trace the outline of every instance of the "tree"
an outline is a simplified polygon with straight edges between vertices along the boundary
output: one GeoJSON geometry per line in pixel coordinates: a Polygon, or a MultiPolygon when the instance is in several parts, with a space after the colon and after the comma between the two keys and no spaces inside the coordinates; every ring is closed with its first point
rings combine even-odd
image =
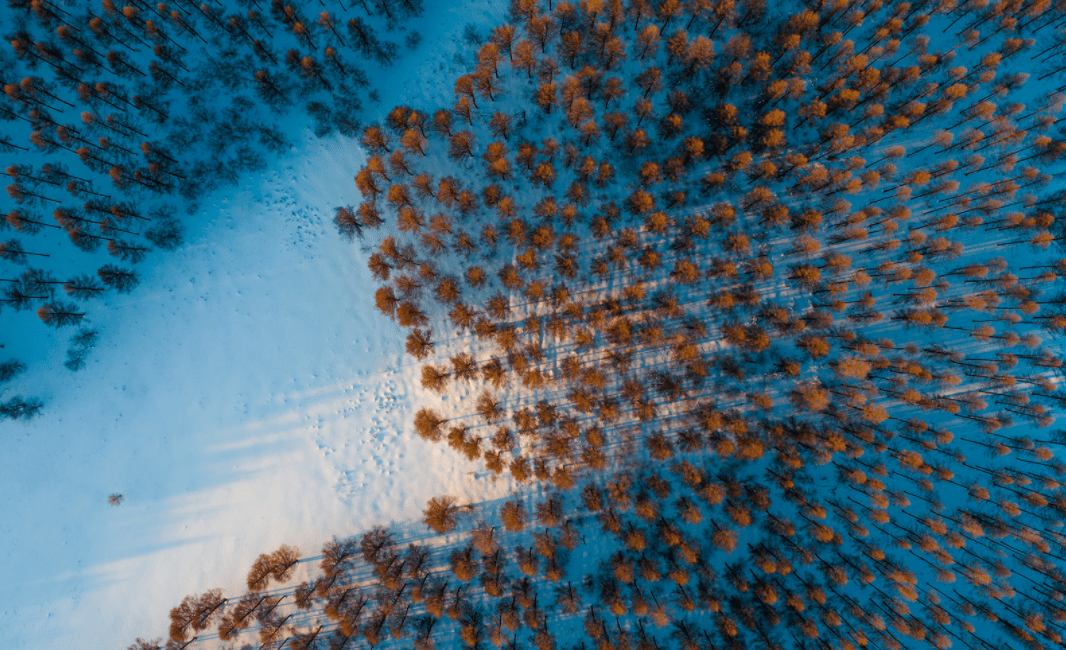
{"type": "Polygon", "coordinates": [[[149,249],[121,239],[116,238],[108,240],[107,247],[108,252],[113,256],[120,258],[121,260],[136,264],[143,260],[149,249]]]}
{"type": "Polygon", "coordinates": [[[45,227],[49,228],[60,229],[61,226],[46,223],[40,220],[39,216],[31,214],[21,209],[15,209],[8,212],[6,219],[7,223],[18,232],[31,235],[39,233],[45,227]]]}
{"type": "Polygon", "coordinates": [[[467,582],[474,578],[477,573],[477,565],[475,552],[473,546],[469,546],[461,550],[453,550],[449,557],[449,562],[453,573],[460,581],[467,582]]]}
{"type": "Polygon", "coordinates": [[[425,408],[421,408],[415,415],[415,432],[423,438],[432,442],[439,441],[443,433],[441,426],[447,421],[437,415],[435,411],[425,408]]]}
{"type": "Polygon", "coordinates": [[[422,367],[422,372],[421,383],[424,388],[440,393],[444,391],[447,385],[447,381],[450,376],[446,369],[428,364],[422,367]]]}
{"type": "Polygon", "coordinates": [[[297,634],[292,637],[289,647],[295,650],[313,650],[318,647],[315,642],[320,638],[324,639],[326,637],[322,633],[322,626],[320,625],[313,630],[301,634],[297,634]]]}
{"type": "Polygon", "coordinates": [[[513,129],[515,120],[513,116],[496,110],[489,122],[489,128],[495,137],[507,140],[513,129]]]}
{"type": "Polygon", "coordinates": [[[497,47],[499,51],[508,55],[510,61],[513,61],[512,50],[516,35],[516,30],[514,26],[507,24],[498,26],[494,29],[490,37],[491,41],[497,47]]]}
{"type": "MultiPolygon", "coordinates": [[[[385,316],[395,317],[397,308],[400,302],[392,287],[381,287],[375,291],[375,305],[385,316]]],[[[376,254],[370,258],[370,267],[373,274],[380,279],[387,279],[391,268],[381,257],[376,254]]]]}
{"type": "Polygon", "coordinates": [[[10,359],[0,364],[0,384],[8,382],[26,370],[26,364],[14,359],[10,359]]]}
{"type": "Polygon", "coordinates": [[[467,157],[474,158],[473,149],[474,137],[472,132],[465,130],[456,132],[449,137],[449,155],[452,159],[457,161],[467,157]]]}
{"type": "Polygon", "coordinates": [[[97,271],[98,278],[107,286],[121,293],[127,293],[133,290],[139,283],[137,276],[132,270],[125,269],[112,265],[105,265],[97,271]]]}
{"type": "Polygon", "coordinates": [[[360,536],[359,548],[363,558],[368,564],[379,566],[390,563],[396,555],[391,550],[395,543],[392,533],[384,527],[378,526],[360,536]]]}
{"type": "Polygon", "coordinates": [[[425,359],[433,352],[434,346],[431,338],[432,334],[431,330],[421,329],[415,329],[408,335],[406,343],[406,351],[416,359],[420,361],[425,359]]]}
{"type": "Polygon", "coordinates": [[[88,354],[95,346],[96,341],[98,337],[98,331],[90,329],[82,329],[71,338],[70,345],[67,350],[67,358],[63,365],[71,371],[77,371],[83,368],[85,364],[85,359],[88,354]]]}
{"type": "Polygon", "coordinates": [[[174,250],[182,243],[183,233],[183,228],[180,223],[170,216],[164,213],[156,216],[155,223],[144,232],[144,237],[159,249],[169,251],[174,250]]]}
{"type": "Polygon", "coordinates": [[[426,146],[428,142],[424,135],[418,129],[413,128],[405,130],[400,140],[400,142],[406,151],[413,153],[417,153],[423,156],[426,156],[426,146]]]}
{"type": "Polygon", "coordinates": [[[490,556],[498,550],[498,544],[495,532],[496,528],[488,526],[485,522],[481,522],[478,526],[472,533],[471,543],[483,556],[490,556]]]}
{"type": "Polygon", "coordinates": [[[362,237],[363,233],[363,225],[351,208],[347,206],[336,207],[334,218],[334,223],[338,229],[338,231],[350,241],[357,236],[362,237]]]}
{"type": "Polygon", "coordinates": [[[524,574],[531,577],[536,576],[539,568],[540,562],[538,557],[532,548],[522,548],[520,547],[515,549],[516,560],[519,566],[520,571],[524,574]]]}
{"type": "Polygon", "coordinates": [[[247,577],[248,591],[255,592],[261,591],[267,587],[272,579],[282,583],[289,578],[299,560],[298,548],[284,545],[272,553],[260,555],[253,565],[247,577]]]}
{"type": "Polygon", "coordinates": [[[0,403],[0,417],[12,420],[29,420],[39,415],[43,407],[43,403],[39,400],[35,398],[24,398],[21,396],[14,396],[0,403]]]}
{"type": "Polygon", "coordinates": [[[447,495],[431,498],[425,507],[423,522],[437,533],[443,534],[452,531],[457,525],[456,517],[458,509],[455,498],[447,495]]]}
{"type": "Polygon", "coordinates": [[[269,614],[264,615],[260,617],[260,627],[258,635],[261,647],[265,648],[271,648],[281,640],[286,630],[285,624],[293,614],[282,616],[277,612],[272,609],[269,614]]]}
{"type": "Polygon", "coordinates": [[[298,548],[288,545],[283,545],[273,552],[270,556],[272,564],[272,577],[278,582],[284,582],[291,576],[296,564],[300,561],[298,548]]]}
{"type": "Polygon", "coordinates": [[[268,70],[263,69],[255,72],[254,77],[256,84],[256,92],[260,99],[267,104],[275,107],[279,107],[289,101],[290,88],[280,79],[271,74],[268,70]]]}
{"type": "Polygon", "coordinates": [[[85,316],[85,312],[79,312],[77,306],[70,303],[54,302],[43,305],[37,310],[37,314],[41,321],[48,325],[58,328],[78,324],[85,316]]]}
{"type": "Polygon", "coordinates": [[[236,639],[242,629],[246,629],[254,620],[253,616],[259,607],[268,597],[267,595],[251,594],[242,598],[226,611],[219,624],[218,630],[219,638],[224,641],[228,641],[236,639]]]}
{"type": "Polygon", "coordinates": [[[320,567],[327,578],[331,578],[338,575],[350,567],[357,550],[356,540],[350,538],[339,540],[335,538],[323,546],[320,567]]]}
{"type": "Polygon", "coordinates": [[[401,326],[409,328],[420,327],[424,327],[428,322],[426,315],[414,302],[407,300],[399,303],[396,308],[397,321],[401,326]]]}
{"type": "Polygon", "coordinates": [[[821,411],[827,408],[830,402],[830,393],[817,382],[809,381],[811,382],[801,382],[796,384],[790,397],[796,406],[811,411],[821,411]]]}
{"type": "Polygon", "coordinates": [[[173,641],[185,641],[192,633],[201,631],[210,626],[220,613],[220,609],[228,600],[222,596],[222,589],[213,589],[199,596],[187,596],[180,605],[172,609],[170,613],[171,622],[169,631],[170,637],[173,641]]]}
{"type": "Polygon", "coordinates": [[[519,500],[512,500],[507,502],[501,507],[500,516],[505,528],[511,532],[518,532],[524,529],[528,521],[528,515],[525,506],[519,500]]]}
{"type": "Polygon", "coordinates": [[[41,257],[50,257],[46,254],[36,253],[25,251],[19,241],[14,239],[4,242],[0,242],[0,258],[18,264],[26,264],[28,260],[26,256],[31,255],[41,257]]]}

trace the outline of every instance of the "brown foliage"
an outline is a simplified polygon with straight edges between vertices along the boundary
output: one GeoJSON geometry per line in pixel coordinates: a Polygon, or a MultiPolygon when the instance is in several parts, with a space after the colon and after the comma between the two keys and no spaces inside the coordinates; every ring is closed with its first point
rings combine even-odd
{"type": "Polygon", "coordinates": [[[505,528],[509,531],[514,532],[523,530],[528,522],[528,515],[525,506],[519,501],[513,500],[507,502],[501,507],[500,516],[505,528]]]}
{"type": "Polygon", "coordinates": [[[221,589],[213,589],[199,596],[187,596],[180,605],[172,609],[170,613],[171,624],[169,630],[170,638],[174,641],[184,641],[196,633],[207,629],[220,614],[220,608],[226,603],[227,599],[223,597],[221,589]]]}
{"type": "Polygon", "coordinates": [[[457,500],[453,497],[445,495],[431,498],[424,511],[423,523],[438,533],[447,533],[454,529],[457,524],[456,517],[458,509],[455,504],[457,500]]]}

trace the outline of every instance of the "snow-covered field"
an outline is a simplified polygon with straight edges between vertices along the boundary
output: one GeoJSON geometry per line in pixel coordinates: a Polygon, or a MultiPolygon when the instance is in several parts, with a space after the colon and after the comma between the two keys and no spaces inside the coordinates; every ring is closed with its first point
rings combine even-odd
{"type": "MultiPolygon", "coordinates": [[[[333,207],[359,200],[352,178],[363,156],[354,143],[335,139],[317,140],[295,124],[291,134],[298,145],[269,170],[222,192],[187,222],[186,242],[176,253],[155,255],[142,268],[142,286],[93,314],[102,337],[84,369],[73,374],[63,369],[65,338],[53,338],[47,359],[33,359],[17,390],[44,399],[47,408],[37,420],[5,426],[0,471],[0,637],[4,648],[124,649],[136,636],[163,636],[169,611],[183,596],[219,586],[232,595],[243,590],[244,576],[257,555],[289,542],[311,557],[332,536],[352,535],[379,523],[417,520],[428,497],[448,493],[467,501],[506,495],[510,484],[492,482],[455,454],[419,439],[409,430],[411,416],[424,397],[397,328],[374,310],[365,252],[338,237],[331,221],[333,207]],[[107,504],[111,493],[124,495],[120,507],[107,504]]],[[[398,102],[430,106],[450,99],[450,74],[466,23],[485,30],[503,16],[503,3],[465,2],[449,9],[427,2],[420,47],[375,83],[383,100],[366,113],[383,112],[398,102]]]]}

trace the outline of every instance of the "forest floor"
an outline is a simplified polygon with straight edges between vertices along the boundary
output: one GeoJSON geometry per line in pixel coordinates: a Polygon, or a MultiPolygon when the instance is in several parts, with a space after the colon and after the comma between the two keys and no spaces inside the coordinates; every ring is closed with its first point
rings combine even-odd
{"type": "MultiPolygon", "coordinates": [[[[294,117],[287,129],[296,146],[267,172],[243,179],[240,186],[223,190],[186,221],[186,242],[175,253],[154,255],[141,269],[142,285],[129,295],[114,295],[89,325],[102,332],[85,368],[73,374],[62,368],[64,345],[60,338],[21,348],[47,351],[20,380],[20,390],[45,400],[46,411],[32,422],[7,425],[0,465],[0,636],[8,648],[123,648],[137,638],[163,635],[169,609],[187,595],[219,586],[232,595],[243,591],[245,574],[257,555],[288,542],[310,555],[331,537],[358,534],[374,525],[417,521],[427,498],[450,492],[463,502],[491,500],[508,494],[510,481],[493,482],[477,465],[417,437],[408,425],[424,394],[415,377],[419,367],[403,355],[402,333],[374,309],[365,252],[338,237],[331,220],[334,207],[359,200],[352,178],[363,160],[355,142],[332,137],[318,140],[294,117]],[[124,496],[117,508],[107,503],[112,492],[124,496]]],[[[467,24],[485,32],[503,16],[504,3],[468,0],[447,8],[431,2],[416,26],[422,43],[373,83],[382,101],[365,107],[365,120],[402,102],[432,107],[449,99],[467,24]]],[[[37,324],[15,334],[16,339],[49,335],[37,324]]]]}

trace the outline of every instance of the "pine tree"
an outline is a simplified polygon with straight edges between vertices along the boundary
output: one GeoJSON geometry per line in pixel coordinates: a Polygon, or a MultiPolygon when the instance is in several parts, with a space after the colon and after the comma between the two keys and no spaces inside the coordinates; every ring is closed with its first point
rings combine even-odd
{"type": "Polygon", "coordinates": [[[512,532],[522,531],[527,524],[528,518],[525,507],[520,501],[513,500],[507,502],[502,506],[500,514],[501,519],[506,529],[512,532]]]}
{"type": "Polygon", "coordinates": [[[29,420],[39,415],[43,408],[43,403],[39,400],[35,398],[24,398],[21,396],[15,396],[4,401],[0,402],[0,417],[12,420],[29,420]]]}
{"type": "Polygon", "coordinates": [[[135,264],[143,260],[149,249],[121,239],[109,239],[107,245],[108,252],[113,256],[117,257],[124,261],[130,262],[135,264]]]}
{"type": "Polygon", "coordinates": [[[438,533],[443,534],[451,531],[457,526],[456,515],[458,510],[455,498],[450,496],[441,496],[430,499],[424,512],[423,523],[438,533]]]}
{"type": "Polygon", "coordinates": [[[449,562],[453,573],[459,581],[467,582],[473,579],[477,571],[477,567],[476,556],[474,552],[474,548],[469,546],[461,550],[453,550],[449,557],[449,562]]]}
{"type": "Polygon", "coordinates": [[[264,590],[272,579],[282,583],[290,577],[299,559],[298,549],[289,545],[284,545],[270,554],[261,554],[254,563],[247,577],[248,591],[257,592],[264,590]]]}
{"type": "Polygon", "coordinates": [[[172,609],[170,613],[171,624],[169,632],[171,640],[179,642],[186,640],[195,633],[207,629],[220,614],[221,609],[228,600],[222,596],[221,589],[213,589],[199,596],[187,596],[179,606],[172,609]]]}
{"type": "Polygon", "coordinates": [[[41,321],[48,325],[58,328],[80,323],[86,314],[78,311],[78,307],[70,303],[54,302],[43,305],[37,310],[37,314],[41,321]]]}
{"type": "Polygon", "coordinates": [[[5,242],[0,242],[0,258],[12,262],[19,264],[24,264],[28,263],[28,256],[43,257],[49,257],[51,255],[31,252],[24,250],[20,242],[13,239],[5,242]]]}
{"type": "Polygon", "coordinates": [[[363,225],[350,206],[342,206],[336,208],[334,219],[334,223],[338,229],[338,231],[350,241],[358,237],[362,238],[363,232],[363,225]]]}
{"type": "Polygon", "coordinates": [[[411,356],[420,361],[424,360],[433,352],[434,346],[431,338],[432,334],[430,330],[417,329],[408,334],[406,345],[406,350],[411,356]]]}
{"type": "Polygon", "coordinates": [[[131,291],[139,284],[139,280],[133,271],[112,265],[106,265],[97,270],[97,275],[105,285],[121,293],[127,293],[131,291]]]}

